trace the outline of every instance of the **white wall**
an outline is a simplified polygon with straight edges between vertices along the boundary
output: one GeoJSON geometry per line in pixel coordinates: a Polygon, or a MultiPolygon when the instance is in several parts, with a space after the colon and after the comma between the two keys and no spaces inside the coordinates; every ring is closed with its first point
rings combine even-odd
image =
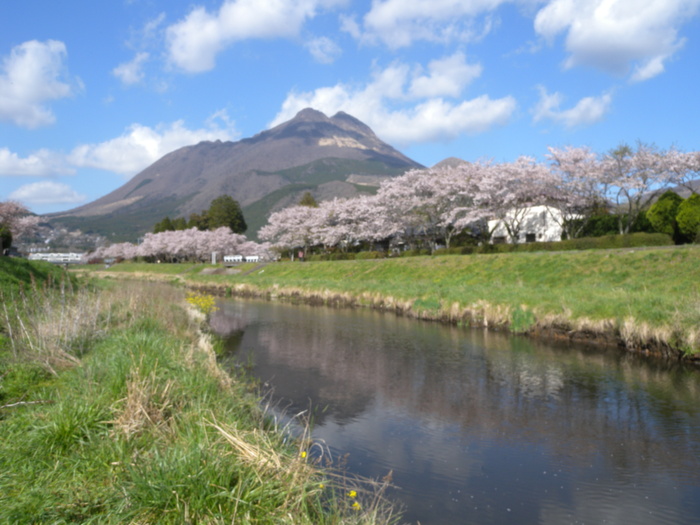
{"type": "MultiPolygon", "coordinates": [[[[527,238],[527,234],[534,234],[536,242],[545,242],[560,241],[563,230],[560,225],[561,219],[561,212],[555,208],[539,205],[525,210],[523,219],[521,221],[518,243],[525,243],[527,238]],[[553,220],[553,216],[557,218],[557,221],[553,220]]],[[[505,237],[505,243],[511,243],[512,241],[505,226],[501,220],[493,220],[488,222],[488,228],[492,232],[491,242],[500,237],[505,237]]]]}

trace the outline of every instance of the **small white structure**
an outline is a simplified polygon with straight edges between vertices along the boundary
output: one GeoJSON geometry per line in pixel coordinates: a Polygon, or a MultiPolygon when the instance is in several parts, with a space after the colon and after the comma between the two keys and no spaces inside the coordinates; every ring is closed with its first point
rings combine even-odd
{"type": "Polygon", "coordinates": [[[243,256],[241,255],[224,255],[223,259],[224,265],[239,263],[243,262],[243,256]]]}
{"type": "MultiPolygon", "coordinates": [[[[563,217],[559,209],[543,205],[539,205],[516,211],[508,212],[506,219],[509,223],[519,222],[518,243],[535,242],[546,242],[561,241],[563,230],[562,225],[563,217]]],[[[513,242],[502,219],[488,221],[488,229],[492,232],[491,243],[496,244],[513,242]]]]}
{"type": "Polygon", "coordinates": [[[253,256],[246,256],[245,259],[246,262],[259,262],[259,256],[255,255],[251,255],[253,256]]]}

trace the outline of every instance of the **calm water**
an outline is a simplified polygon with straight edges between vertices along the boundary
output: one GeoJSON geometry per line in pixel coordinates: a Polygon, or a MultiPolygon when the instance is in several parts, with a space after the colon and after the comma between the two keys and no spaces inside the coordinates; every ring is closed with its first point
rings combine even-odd
{"type": "Polygon", "coordinates": [[[230,360],[252,366],[253,373],[274,390],[274,398],[291,412],[317,408],[313,438],[324,441],[337,456],[347,453],[349,470],[378,479],[391,471],[398,490],[391,494],[405,505],[405,521],[426,524],[569,524],[700,524],[700,371],[673,365],[652,364],[618,353],[549,346],[521,338],[420,322],[363,310],[338,310],[260,302],[226,301],[212,319],[212,327],[226,338],[230,360]]]}

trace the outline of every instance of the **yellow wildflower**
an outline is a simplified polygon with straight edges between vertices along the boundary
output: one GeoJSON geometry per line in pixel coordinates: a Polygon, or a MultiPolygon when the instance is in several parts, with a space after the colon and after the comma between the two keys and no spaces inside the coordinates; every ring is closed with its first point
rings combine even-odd
{"type": "Polygon", "coordinates": [[[187,293],[186,301],[195,308],[205,315],[207,315],[219,309],[215,305],[216,299],[211,295],[204,293],[200,294],[192,292],[187,293]]]}

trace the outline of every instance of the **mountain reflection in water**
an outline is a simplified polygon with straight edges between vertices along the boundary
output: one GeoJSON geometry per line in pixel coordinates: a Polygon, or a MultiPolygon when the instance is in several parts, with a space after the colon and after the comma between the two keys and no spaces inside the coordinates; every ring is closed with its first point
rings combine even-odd
{"type": "Polygon", "coordinates": [[[227,358],[234,364],[252,364],[253,374],[272,388],[273,398],[291,413],[314,407],[314,439],[322,440],[338,455],[348,453],[348,469],[359,474],[379,478],[391,471],[398,490],[391,494],[404,504],[406,521],[423,523],[537,523],[541,524],[586,523],[700,523],[700,372],[674,363],[651,363],[627,354],[588,349],[556,347],[523,338],[416,321],[364,310],[341,310],[249,301],[223,301],[211,321],[212,329],[226,338],[227,358]]]}

